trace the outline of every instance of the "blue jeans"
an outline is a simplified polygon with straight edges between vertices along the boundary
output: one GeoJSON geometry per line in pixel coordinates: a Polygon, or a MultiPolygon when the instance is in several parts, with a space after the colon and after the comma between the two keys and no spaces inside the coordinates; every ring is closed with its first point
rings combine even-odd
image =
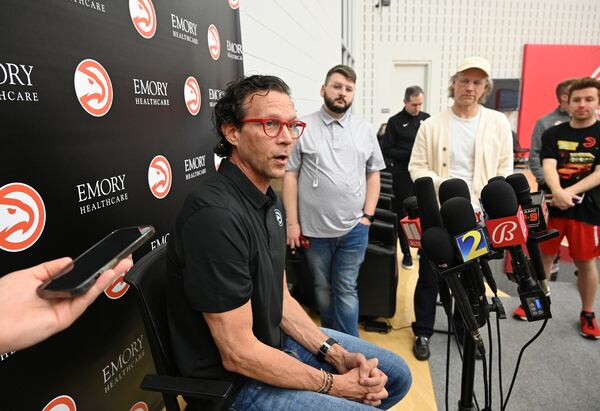
{"type": "MultiPolygon", "coordinates": [[[[264,410],[275,411],[279,410],[288,411],[298,410],[307,411],[313,410],[324,411],[356,411],[373,409],[373,407],[341,398],[315,393],[317,392],[279,388],[253,380],[244,383],[229,411],[253,411],[264,410]]],[[[325,334],[335,339],[350,352],[361,352],[369,359],[375,357],[379,360],[378,368],[388,376],[386,387],[389,395],[378,408],[387,409],[399,402],[407,393],[412,383],[412,379],[410,371],[403,359],[391,352],[360,339],[322,327],[325,334]]],[[[331,372],[336,372],[328,363],[319,361],[315,356],[289,336],[281,349],[306,364],[316,368],[321,368],[331,372]]]]}
{"type": "Polygon", "coordinates": [[[308,265],[314,277],[315,296],[323,327],[334,329],[353,336],[358,336],[358,321],[359,311],[358,288],[358,276],[361,264],[364,260],[368,242],[369,227],[359,223],[349,232],[341,237],[325,238],[310,237],[310,247],[305,250],[308,265]]]}

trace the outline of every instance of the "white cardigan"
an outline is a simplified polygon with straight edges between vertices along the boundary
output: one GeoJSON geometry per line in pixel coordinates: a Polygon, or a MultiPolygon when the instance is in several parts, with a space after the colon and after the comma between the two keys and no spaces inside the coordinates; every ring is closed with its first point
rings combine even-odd
{"type": "MultiPolygon", "coordinates": [[[[481,116],[475,139],[475,155],[473,179],[471,186],[471,201],[478,204],[481,191],[490,178],[497,176],[507,176],[513,172],[513,143],[510,125],[507,119],[502,113],[480,106],[481,116]]],[[[425,120],[419,128],[413,148],[408,168],[413,181],[421,177],[428,176],[432,178],[437,192],[441,183],[449,178],[450,163],[450,151],[448,147],[451,143],[449,136],[449,111],[444,111],[425,120]]]]}

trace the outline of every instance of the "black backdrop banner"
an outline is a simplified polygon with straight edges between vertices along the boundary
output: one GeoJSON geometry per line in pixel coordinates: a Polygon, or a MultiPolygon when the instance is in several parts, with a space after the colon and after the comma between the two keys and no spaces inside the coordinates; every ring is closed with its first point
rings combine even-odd
{"type": "MultiPolygon", "coordinates": [[[[153,224],[158,234],[134,255],[134,261],[167,240],[173,219],[187,194],[216,169],[212,149],[217,140],[211,121],[211,110],[227,83],[244,72],[239,21],[239,0],[58,0],[30,1],[2,0],[0,10],[0,275],[65,255],[75,257],[111,231],[122,226],[153,224]]],[[[0,410],[152,410],[162,408],[161,396],[138,389],[143,375],[153,371],[151,356],[135,298],[121,278],[116,280],[72,327],[29,349],[0,355],[0,410]]]]}

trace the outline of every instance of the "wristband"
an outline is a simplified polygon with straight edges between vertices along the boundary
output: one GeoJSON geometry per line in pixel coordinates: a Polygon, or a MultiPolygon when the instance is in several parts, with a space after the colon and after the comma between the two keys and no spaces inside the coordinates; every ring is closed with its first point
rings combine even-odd
{"type": "Polygon", "coordinates": [[[331,347],[335,344],[339,344],[336,340],[332,338],[328,338],[321,346],[317,354],[317,358],[321,361],[325,362],[325,358],[326,354],[331,347]]]}
{"type": "Polygon", "coordinates": [[[373,222],[375,218],[374,219],[374,215],[369,215],[371,214],[364,213],[362,217],[366,218],[368,220],[372,223],[373,222]]]}

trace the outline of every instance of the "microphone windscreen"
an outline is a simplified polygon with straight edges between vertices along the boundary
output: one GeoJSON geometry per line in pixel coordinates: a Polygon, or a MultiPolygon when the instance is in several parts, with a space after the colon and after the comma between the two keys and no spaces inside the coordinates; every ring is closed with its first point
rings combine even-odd
{"type": "Polygon", "coordinates": [[[514,173],[506,178],[506,181],[513,189],[517,198],[518,203],[522,205],[529,205],[532,203],[530,187],[527,179],[524,174],[520,173],[514,173]]]}
{"type": "Polygon", "coordinates": [[[447,231],[441,227],[432,227],[423,232],[421,239],[421,246],[427,257],[433,262],[438,265],[443,265],[454,266],[456,261],[456,257],[451,238],[447,231]]]}
{"type": "Polygon", "coordinates": [[[419,213],[418,204],[416,196],[411,196],[404,199],[403,204],[403,208],[409,218],[412,219],[419,217],[419,213]]]}
{"type": "Polygon", "coordinates": [[[448,232],[452,235],[457,235],[473,229],[477,227],[477,223],[475,217],[473,208],[471,204],[470,200],[460,197],[456,197],[448,200],[442,205],[441,212],[442,220],[448,232]]]}
{"type": "Polygon", "coordinates": [[[488,180],[488,184],[489,183],[496,181],[505,181],[505,177],[501,176],[496,176],[491,178],[488,180]]]}
{"type": "Polygon", "coordinates": [[[458,178],[455,178],[444,181],[440,186],[439,189],[439,194],[440,204],[444,204],[447,200],[456,197],[460,197],[465,198],[470,200],[470,193],[469,188],[467,184],[464,180],[458,178]]]}
{"type": "Polygon", "coordinates": [[[441,218],[433,181],[430,177],[420,177],[415,182],[415,189],[420,217],[421,228],[424,231],[431,227],[439,227],[442,225],[441,218]]]}
{"type": "Polygon", "coordinates": [[[496,181],[486,185],[482,190],[481,195],[481,202],[484,209],[490,218],[502,218],[516,215],[518,208],[518,203],[515,193],[510,184],[503,181],[496,181]]]}

